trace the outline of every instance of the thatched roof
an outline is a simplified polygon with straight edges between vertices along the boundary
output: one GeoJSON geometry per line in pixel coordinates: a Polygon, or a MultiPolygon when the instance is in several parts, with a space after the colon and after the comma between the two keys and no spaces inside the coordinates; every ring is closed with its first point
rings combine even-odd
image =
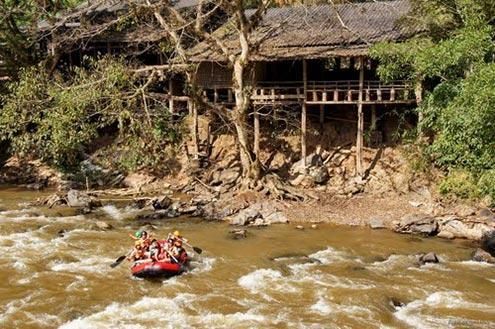
{"type": "MultiPolygon", "coordinates": [[[[58,17],[57,21],[53,24],[45,20],[38,23],[38,28],[41,32],[50,30],[54,28],[62,28],[71,29],[78,28],[81,24],[83,17],[97,17],[107,15],[118,15],[119,13],[128,11],[134,6],[138,6],[143,4],[145,0],[88,0],[83,2],[75,8],[58,17]]],[[[158,28],[149,25],[141,24],[141,25],[129,27],[118,31],[114,30],[109,30],[104,32],[93,38],[93,41],[104,41],[130,43],[141,42],[155,42],[160,40],[167,36],[165,32],[158,28]]],[[[200,0],[172,0],[171,2],[176,9],[185,9],[196,6],[200,0]]],[[[88,26],[88,31],[91,31],[92,26],[88,26]]],[[[152,3],[160,0],[151,0],[152,3]]],[[[99,30],[98,25],[94,29],[99,30]]]]}
{"type": "MultiPolygon", "coordinates": [[[[383,41],[403,41],[422,31],[418,27],[404,24],[399,24],[401,20],[410,10],[409,0],[397,0],[395,1],[382,1],[362,3],[350,3],[339,5],[298,6],[268,9],[260,25],[252,35],[251,41],[259,44],[259,50],[253,59],[263,61],[304,58],[308,59],[338,56],[344,57],[366,55],[371,44],[383,41]]],[[[207,61],[225,61],[225,57],[214,47],[207,43],[202,43],[191,49],[192,60],[196,62],[207,61]]],[[[227,24],[215,32],[227,45],[231,50],[239,49],[238,34],[227,24]]],[[[248,11],[247,15],[252,15],[254,11],[248,11]]]]}

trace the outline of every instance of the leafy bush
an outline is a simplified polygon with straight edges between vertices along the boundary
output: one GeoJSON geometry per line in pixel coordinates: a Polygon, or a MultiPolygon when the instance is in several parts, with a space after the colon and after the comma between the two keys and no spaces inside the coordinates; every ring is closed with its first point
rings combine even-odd
{"type": "Polygon", "coordinates": [[[127,63],[119,59],[104,58],[87,62],[84,68],[74,68],[64,79],[60,76],[51,79],[42,67],[32,67],[24,70],[19,81],[9,86],[10,93],[0,100],[4,105],[0,112],[0,141],[10,141],[12,152],[25,157],[35,157],[62,169],[74,168],[86,157],[86,153],[99,147],[96,143],[101,134],[114,130],[122,149],[114,149],[119,154],[126,154],[121,157],[122,165],[113,161],[114,155],[108,154],[112,159],[111,164],[131,170],[148,165],[153,166],[151,159],[163,160],[163,156],[157,156],[166,146],[177,142],[180,138],[177,125],[171,122],[168,111],[160,102],[154,102],[150,97],[144,104],[143,99],[146,92],[144,85],[129,69],[127,63]]]}
{"type": "Polygon", "coordinates": [[[451,194],[463,199],[473,199],[479,197],[479,189],[474,178],[470,173],[463,171],[452,171],[439,185],[439,189],[440,193],[446,195],[451,194]]]}
{"type": "Polygon", "coordinates": [[[490,201],[492,205],[495,205],[495,170],[488,170],[483,173],[479,179],[478,184],[480,191],[482,195],[485,195],[490,197],[490,201]]]}

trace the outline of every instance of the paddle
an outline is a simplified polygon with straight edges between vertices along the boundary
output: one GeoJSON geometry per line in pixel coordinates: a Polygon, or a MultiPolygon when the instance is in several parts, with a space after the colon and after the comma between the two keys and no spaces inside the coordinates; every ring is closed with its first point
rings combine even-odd
{"type": "Polygon", "coordinates": [[[182,242],[194,250],[197,254],[200,254],[204,251],[201,248],[194,246],[191,245],[187,242],[183,240],[181,240],[182,242]]]}
{"type": "Polygon", "coordinates": [[[132,253],[132,249],[127,255],[123,255],[118,258],[114,263],[110,264],[110,267],[114,268],[118,266],[118,265],[132,253]]]}
{"type": "Polygon", "coordinates": [[[179,264],[179,261],[172,255],[170,251],[169,252],[166,248],[164,249],[171,258],[178,264],[179,264]]]}

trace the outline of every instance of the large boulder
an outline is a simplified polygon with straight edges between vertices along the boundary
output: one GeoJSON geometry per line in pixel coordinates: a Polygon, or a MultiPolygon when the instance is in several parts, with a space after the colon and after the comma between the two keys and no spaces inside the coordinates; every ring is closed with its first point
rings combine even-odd
{"type": "Polygon", "coordinates": [[[401,218],[400,222],[399,222],[395,228],[395,232],[404,233],[421,234],[430,236],[437,235],[439,226],[435,218],[431,216],[423,214],[410,214],[401,218]]]}
{"type": "Polygon", "coordinates": [[[327,167],[323,165],[319,166],[310,168],[309,174],[313,179],[316,184],[326,184],[330,178],[330,176],[327,167]]]}
{"type": "Polygon", "coordinates": [[[114,227],[112,225],[106,222],[102,221],[97,221],[96,220],[95,225],[98,229],[106,231],[106,230],[110,230],[114,227]]]}
{"type": "Polygon", "coordinates": [[[482,238],[481,245],[483,249],[484,250],[489,253],[493,256],[495,257],[495,230],[483,234],[485,235],[482,238]]]}
{"type": "Polygon", "coordinates": [[[242,210],[234,216],[230,217],[229,221],[231,225],[243,226],[255,221],[256,219],[261,217],[261,215],[260,210],[255,207],[249,207],[243,210],[242,210]]]}
{"type": "MultiPolygon", "coordinates": [[[[322,155],[315,153],[312,154],[306,157],[306,165],[307,167],[316,166],[322,166],[323,164],[323,159],[322,155]]],[[[301,159],[293,164],[288,172],[292,175],[300,174],[304,174],[305,173],[305,169],[303,165],[303,160],[301,159]]]]}
{"type": "Polygon", "coordinates": [[[475,261],[480,262],[484,262],[492,264],[495,264],[495,257],[494,257],[487,252],[480,248],[478,248],[473,254],[472,259],[475,261]]]}
{"type": "Polygon", "coordinates": [[[66,197],[68,206],[72,207],[81,208],[86,208],[90,209],[98,207],[101,207],[101,202],[95,197],[88,194],[88,193],[76,190],[69,190],[66,197]]]}
{"type": "Polygon", "coordinates": [[[161,210],[169,208],[172,204],[172,200],[168,197],[167,196],[163,196],[152,200],[151,205],[152,203],[153,209],[157,210],[161,210]]]}
{"type": "Polygon", "coordinates": [[[235,182],[240,176],[240,169],[236,167],[232,168],[214,172],[212,176],[212,180],[210,181],[210,185],[214,185],[213,186],[222,184],[225,185],[231,184],[235,182]]]}
{"type": "Polygon", "coordinates": [[[452,236],[455,238],[462,238],[472,240],[481,240],[483,236],[493,230],[493,226],[485,220],[473,218],[469,219],[463,219],[456,216],[447,216],[443,217],[436,217],[439,224],[439,231],[441,236],[452,236]]]}
{"type": "Polygon", "coordinates": [[[483,208],[479,210],[478,215],[479,216],[483,218],[485,218],[489,220],[495,221],[495,215],[490,209],[486,208],[483,208]]]}
{"type": "Polygon", "coordinates": [[[433,252],[430,252],[426,254],[421,254],[417,255],[418,264],[423,265],[427,263],[439,263],[439,259],[437,255],[433,252]]]}
{"type": "Polygon", "coordinates": [[[385,229],[386,227],[386,226],[383,219],[374,217],[376,218],[372,218],[369,222],[369,227],[372,229],[385,229]]]}
{"type": "Polygon", "coordinates": [[[285,214],[279,211],[278,211],[271,214],[264,218],[265,221],[271,224],[284,224],[289,223],[289,220],[285,214]]]}

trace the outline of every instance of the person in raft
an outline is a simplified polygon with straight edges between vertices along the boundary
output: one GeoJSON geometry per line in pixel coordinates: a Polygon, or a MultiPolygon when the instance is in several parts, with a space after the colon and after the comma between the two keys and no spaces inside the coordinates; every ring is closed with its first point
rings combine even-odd
{"type": "Polygon", "coordinates": [[[140,245],[145,249],[147,249],[151,243],[151,235],[146,231],[140,231],[140,230],[136,232],[135,233],[134,235],[130,234],[129,235],[131,238],[135,240],[135,246],[140,245]]]}
{"type": "Polygon", "coordinates": [[[141,244],[136,244],[130,255],[127,258],[128,260],[132,262],[136,262],[140,261],[145,258],[145,251],[141,244]]]}
{"type": "Polygon", "coordinates": [[[173,241],[173,245],[171,249],[170,250],[171,257],[174,262],[177,260],[180,263],[184,263],[186,259],[187,255],[187,253],[183,247],[182,248],[183,243],[183,239],[177,238],[173,241]]]}
{"type": "Polygon", "coordinates": [[[173,248],[175,241],[179,240],[183,242],[183,243],[187,243],[188,241],[187,239],[183,238],[178,230],[174,231],[173,234],[171,233],[168,234],[166,242],[169,247],[169,249],[173,248]]]}
{"type": "Polygon", "coordinates": [[[128,235],[135,240],[134,248],[127,260],[135,262],[141,262],[176,261],[172,258],[176,258],[179,262],[183,262],[187,256],[186,250],[182,247],[183,241],[187,242],[188,240],[182,237],[179,231],[175,231],[173,234],[169,232],[167,239],[159,241],[155,239],[151,239],[151,234],[149,234],[145,231],[138,231],[133,235],[128,235]]]}

